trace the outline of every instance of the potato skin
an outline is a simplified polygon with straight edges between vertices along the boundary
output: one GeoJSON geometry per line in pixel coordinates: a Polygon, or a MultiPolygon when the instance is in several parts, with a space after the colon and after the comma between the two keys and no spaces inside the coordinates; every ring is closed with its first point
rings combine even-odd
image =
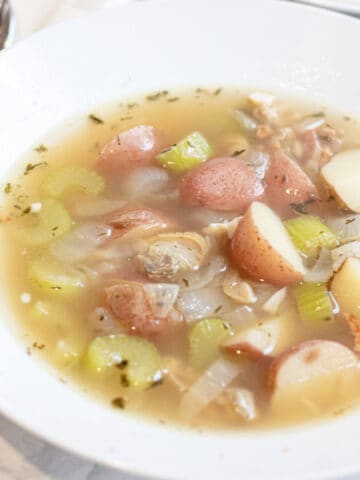
{"type": "Polygon", "coordinates": [[[264,281],[276,285],[282,286],[295,284],[301,281],[303,276],[300,272],[295,271],[288,261],[281,256],[281,252],[277,252],[269,242],[262,236],[254,222],[252,215],[251,208],[249,208],[242,219],[239,223],[231,242],[231,250],[235,265],[249,277],[257,281],[264,281]]]}
{"type": "Polygon", "coordinates": [[[252,169],[248,167],[244,161],[240,159],[231,157],[222,157],[210,160],[185,174],[181,180],[180,185],[180,199],[185,203],[192,206],[200,206],[216,210],[225,211],[236,211],[242,213],[255,200],[261,198],[264,192],[264,188],[261,181],[256,175],[252,169]]]}
{"type": "Polygon", "coordinates": [[[182,316],[177,310],[172,309],[166,317],[160,317],[155,315],[145,295],[142,283],[122,280],[116,284],[106,289],[106,294],[107,304],[120,323],[127,331],[130,334],[138,335],[150,338],[167,335],[180,327],[182,323],[182,316]]]}
{"type": "Polygon", "coordinates": [[[165,147],[163,133],[151,126],[140,125],[125,131],[116,136],[107,144],[103,148],[98,159],[98,168],[105,173],[116,173],[124,171],[129,171],[139,167],[155,165],[155,156],[165,147]]]}
{"type": "Polygon", "coordinates": [[[283,216],[288,217],[296,215],[296,210],[289,205],[293,204],[314,203],[319,197],[317,190],[313,183],[310,179],[297,163],[280,150],[273,152],[270,163],[265,176],[266,194],[270,205],[283,216]]]}
{"type": "Polygon", "coordinates": [[[309,340],[293,346],[288,349],[275,358],[271,364],[268,373],[268,386],[271,391],[273,391],[278,387],[277,378],[279,370],[290,357],[295,354],[301,354],[303,351],[303,356],[302,360],[309,363],[317,360],[318,355],[317,351],[321,350],[325,346],[329,344],[338,345],[349,351],[349,355],[352,353],[354,357],[354,364],[357,363],[356,355],[347,347],[335,341],[318,339],[309,340]]]}

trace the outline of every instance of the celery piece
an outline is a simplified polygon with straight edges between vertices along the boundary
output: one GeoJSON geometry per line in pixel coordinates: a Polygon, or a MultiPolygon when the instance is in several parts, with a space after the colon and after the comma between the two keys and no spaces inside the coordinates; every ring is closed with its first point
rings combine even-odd
{"type": "Polygon", "coordinates": [[[145,389],[162,380],[162,366],[160,356],[155,346],[144,338],[120,334],[106,336],[98,337],[93,340],[89,346],[85,358],[85,363],[88,368],[94,372],[104,373],[115,370],[110,367],[116,367],[120,375],[121,383],[125,386],[129,386],[140,389],[145,389]]]}
{"type": "Polygon", "coordinates": [[[329,321],[333,320],[333,308],[327,287],[324,283],[304,283],[295,287],[295,295],[298,311],[302,319],[307,322],[314,324],[324,321],[329,321]]]}
{"type": "Polygon", "coordinates": [[[158,163],[167,169],[175,173],[179,174],[183,173],[208,160],[211,154],[211,148],[204,136],[200,133],[195,131],[164,152],[160,153],[157,157],[158,163]]]}
{"type": "Polygon", "coordinates": [[[49,292],[55,293],[59,295],[71,295],[79,292],[86,286],[86,278],[84,273],[70,265],[65,265],[52,259],[44,257],[40,257],[30,261],[28,272],[29,278],[38,284],[43,289],[49,292]]]}
{"type": "Polygon", "coordinates": [[[309,257],[313,257],[317,255],[320,248],[325,248],[332,249],[338,245],[338,239],[334,232],[328,227],[317,217],[308,215],[291,219],[284,222],[284,224],[291,239],[298,250],[309,257]]]}
{"type": "Polygon", "coordinates": [[[16,232],[22,242],[30,246],[41,246],[62,235],[71,229],[72,222],[71,217],[61,203],[54,199],[49,198],[42,201],[41,204],[41,208],[38,213],[33,213],[17,218],[18,226],[16,232]]]}
{"type": "Polygon", "coordinates": [[[49,174],[45,179],[42,185],[42,189],[48,196],[59,197],[70,190],[80,190],[87,194],[96,195],[100,194],[104,190],[105,184],[104,178],[95,172],[82,167],[69,167],[63,167],[49,174]]]}
{"type": "Polygon", "coordinates": [[[197,370],[203,370],[214,361],[215,361],[219,354],[219,346],[232,335],[232,332],[228,325],[220,318],[207,318],[201,320],[194,325],[189,334],[189,361],[192,367],[197,370]]]}

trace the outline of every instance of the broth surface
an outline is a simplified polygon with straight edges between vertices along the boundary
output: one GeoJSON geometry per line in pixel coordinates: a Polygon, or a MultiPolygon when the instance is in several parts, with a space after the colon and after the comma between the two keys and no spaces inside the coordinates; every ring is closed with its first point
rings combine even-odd
{"type": "MultiPolygon", "coordinates": [[[[238,270],[229,251],[229,239],[205,229],[210,224],[227,222],[245,213],[238,210],[223,211],[186,204],[178,195],[179,182],[183,175],[168,171],[167,181],[159,176],[160,187],[147,192],[145,181],[142,190],[132,177],[137,170],[116,172],[99,168],[98,159],[104,147],[115,135],[140,125],[149,125],[162,131],[164,148],[175,145],[192,132],[200,132],[211,147],[210,158],[225,157],[250,162],[248,154],[260,151],[270,156],[279,147],[301,165],[319,190],[322,200],[321,210],[311,211],[312,205],[295,205],[293,215],[296,219],[305,213],[319,216],[325,223],[346,213],[324,188],[313,164],[322,160],[305,150],[314,147],[306,136],[313,131],[322,147],[329,140],[330,150],[341,139],[329,156],[340,151],[359,148],[360,128],[356,120],[332,112],[322,106],[307,105],[288,99],[274,99],[270,107],[249,103],[248,93],[243,91],[194,89],[183,92],[156,92],[143,97],[100,108],[43,139],[24,158],[19,172],[6,184],[2,226],[4,233],[3,259],[9,281],[6,287],[21,328],[25,332],[28,352],[43,357],[58,370],[62,380],[75,382],[85,391],[114,408],[148,416],[159,422],[185,423],[193,426],[228,429],[246,429],[275,427],[342,414],[357,406],[360,393],[357,372],[335,388],[314,379],[307,388],[312,391],[322,388],[323,394],[313,399],[299,385],[278,400],[271,392],[268,379],[270,361],[289,348],[312,339],[334,340],[354,350],[354,337],[334,298],[333,321],[305,321],[299,314],[295,298],[296,284],[287,286],[284,299],[273,314],[263,311],[264,303],[285,285],[254,281],[241,271],[241,277],[255,293],[256,301],[237,302],[223,292],[226,272],[238,270]],[[88,366],[87,353],[90,344],[96,337],[129,333],[109,306],[105,291],[123,278],[129,281],[180,285],[180,293],[188,302],[192,291],[209,302],[202,316],[195,318],[181,310],[178,297],[174,309],[183,316],[181,327],[164,336],[149,336],[161,356],[163,372],[147,389],[132,388],[127,377],[128,364],[120,363],[98,373],[88,366]],[[135,257],[144,250],[148,235],[141,232],[129,238],[110,238],[93,248],[79,261],[66,262],[53,254],[53,247],[79,226],[92,224],[105,229],[113,212],[104,199],[111,201],[117,210],[129,207],[154,210],[177,225],[170,232],[194,232],[210,240],[210,252],[205,262],[192,272],[186,272],[171,280],[149,278],[135,257]],[[256,358],[243,352],[239,355],[228,353],[219,345],[217,358],[241,367],[231,384],[195,416],[184,411],[182,400],[193,384],[209,367],[197,369],[189,365],[189,340],[191,328],[203,318],[221,319],[235,336],[246,328],[256,328],[275,318],[282,328],[273,353],[256,358]],[[70,188],[55,197],[71,216],[72,227],[59,236],[64,220],[61,216],[52,220],[53,239],[39,244],[28,238],[26,229],[31,229],[49,196],[44,191],[44,184],[50,176],[66,166],[84,167],[105,179],[105,187],[100,193],[91,195],[78,188],[70,188]],[[69,292],[65,287],[41,283],[33,265],[39,260],[50,269],[66,265],[80,274],[85,286],[72,285],[69,292]],[[256,415],[246,422],[247,408],[239,413],[228,394],[244,388],[255,399],[256,415]],[[233,111],[245,112],[257,125],[246,130],[246,118],[239,119],[233,111]],[[318,131],[327,126],[336,132],[333,140],[324,138],[331,133],[318,131]],[[202,284],[211,269],[216,273],[202,284]],[[269,109],[273,108],[277,118],[273,121],[269,109]],[[323,119],[315,128],[310,122],[323,119]]],[[[271,201],[261,197],[261,201],[271,206],[271,201]]],[[[74,244],[75,256],[80,253],[74,244]]],[[[289,216],[279,214],[283,221],[289,216]]]]}

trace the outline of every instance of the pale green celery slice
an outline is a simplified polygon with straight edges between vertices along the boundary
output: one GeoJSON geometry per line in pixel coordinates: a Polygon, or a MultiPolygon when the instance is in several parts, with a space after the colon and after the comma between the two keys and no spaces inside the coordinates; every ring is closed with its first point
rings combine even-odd
{"type": "Polygon", "coordinates": [[[73,266],[60,263],[48,257],[39,257],[32,260],[29,264],[28,274],[30,279],[35,282],[44,290],[50,292],[55,293],[59,296],[66,296],[78,293],[86,286],[86,278],[85,274],[73,266]]]}
{"type": "Polygon", "coordinates": [[[104,189],[105,185],[105,181],[102,176],[95,172],[79,166],[71,166],[67,167],[63,167],[49,174],[44,180],[42,187],[43,190],[48,196],[59,197],[70,190],[79,190],[91,195],[99,195],[104,189]]]}
{"type": "Polygon", "coordinates": [[[205,318],[196,323],[192,328],[189,335],[189,362],[192,367],[197,370],[203,370],[211,364],[219,355],[219,346],[233,334],[227,323],[219,318],[205,318]]]}
{"type": "Polygon", "coordinates": [[[332,249],[338,245],[338,239],[334,232],[328,227],[317,217],[309,215],[299,217],[288,220],[284,222],[286,228],[290,237],[297,249],[308,257],[312,257],[316,256],[321,248],[325,248],[332,249]]]}
{"type": "Polygon", "coordinates": [[[41,209],[36,213],[30,213],[27,215],[20,217],[16,220],[18,224],[16,231],[21,241],[30,246],[41,246],[62,235],[68,231],[72,225],[72,221],[70,216],[67,211],[60,202],[54,199],[49,198],[40,202],[41,204],[41,209]]]}
{"type": "Polygon", "coordinates": [[[164,152],[160,153],[157,157],[157,162],[168,170],[178,174],[184,173],[209,159],[211,155],[212,150],[205,137],[200,133],[195,131],[164,152]]]}
{"type": "Polygon", "coordinates": [[[120,374],[121,383],[125,386],[128,385],[135,388],[144,389],[149,387],[161,381],[162,377],[162,364],[160,356],[155,346],[147,340],[143,338],[121,334],[98,337],[93,340],[89,346],[85,359],[85,363],[91,371],[101,373],[105,373],[110,371],[117,367],[120,374]]]}
{"type": "Polygon", "coordinates": [[[295,287],[295,296],[299,314],[303,321],[316,325],[322,322],[328,322],[333,320],[333,308],[327,287],[324,283],[304,283],[295,287]]]}

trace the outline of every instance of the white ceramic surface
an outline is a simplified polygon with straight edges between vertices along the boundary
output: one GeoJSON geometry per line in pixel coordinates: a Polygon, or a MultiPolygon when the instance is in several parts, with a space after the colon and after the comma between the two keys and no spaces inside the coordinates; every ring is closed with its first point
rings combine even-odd
{"type": "MultiPolygon", "coordinates": [[[[79,114],[88,112],[100,104],[140,92],[189,85],[230,85],[262,87],[302,96],[342,109],[344,113],[360,117],[360,67],[353,53],[360,41],[360,28],[356,20],[314,9],[309,13],[308,7],[267,0],[200,0],[196,2],[184,0],[177,2],[138,3],[99,13],[40,33],[0,55],[0,174],[3,178],[23,151],[36,144],[43,134],[79,114]]],[[[0,294],[0,411],[53,443],[111,466],[134,472],[171,479],[247,479],[329,479],[360,471],[357,434],[360,428],[360,411],[325,424],[261,433],[230,433],[192,432],[145,422],[106,408],[81,395],[59,381],[57,376],[26,355],[25,349],[8,326],[12,316],[5,298],[0,294]]],[[[0,270],[0,282],[6,281],[0,270]]]]}

